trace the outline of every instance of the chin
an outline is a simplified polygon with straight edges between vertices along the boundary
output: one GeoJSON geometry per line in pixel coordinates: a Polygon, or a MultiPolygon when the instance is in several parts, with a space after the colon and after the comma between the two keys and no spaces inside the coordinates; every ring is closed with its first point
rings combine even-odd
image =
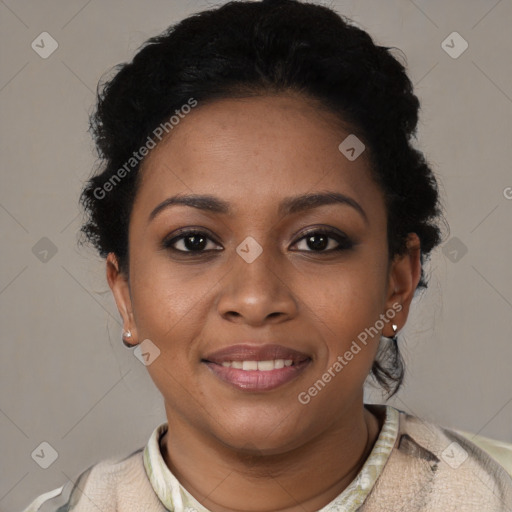
{"type": "Polygon", "coordinates": [[[279,415],[274,415],[268,411],[262,412],[254,411],[250,414],[246,412],[242,417],[232,417],[232,422],[228,424],[225,417],[220,419],[212,426],[215,430],[218,438],[226,445],[237,450],[251,452],[268,455],[282,453],[301,445],[306,439],[306,431],[311,430],[299,423],[300,411],[295,415],[285,411],[279,415]]]}

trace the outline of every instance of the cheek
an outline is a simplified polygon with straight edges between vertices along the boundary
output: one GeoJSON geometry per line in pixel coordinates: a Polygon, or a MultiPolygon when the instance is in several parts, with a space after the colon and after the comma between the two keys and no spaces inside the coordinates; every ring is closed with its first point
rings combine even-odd
{"type": "Polygon", "coordinates": [[[311,308],[327,320],[329,325],[334,325],[339,328],[344,326],[348,329],[355,325],[359,325],[379,314],[385,299],[385,280],[384,269],[379,269],[377,262],[361,260],[345,267],[334,270],[320,280],[317,278],[310,289],[312,291],[307,299],[311,308]]]}
{"type": "MultiPolygon", "coordinates": [[[[205,286],[209,286],[204,280],[184,279],[185,273],[172,272],[155,262],[138,268],[133,266],[132,299],[133,311],[138,335],[141,341],[145,339],[151,340],[160,350],[159,363],[169,369],[174,375],[178,374],[182,375],[185,369],[192,367],[190,363],[196,356],[195,351],[197,347],[193,340],[198,340],[206,318],[205,286]]],[[[154,369],[147,367],[150,372],[154,369]]]]}
{"type": "Polygon", "coordinates": [[[317,279],[314,291],[307,300],[315,318],[315,322],[324,340],[324,345],[321,357],[325,356],[325,363],[329,368],[341,356],[350,363],[343,373],[364,372],[370,368],[376,353],[380,339],[371,328],[375,324],[383,310],[385,295],[385,269],[381,262],[373,258],[361,257],[356,263],[333,273],[329,279],[325,279],[322,286],[317,279]]]}
{"type": "Polygon", "coordinates": [[[187,395],[187,390],[191,388],[196,377],[195,372],[198,366],[195,362],[197,358],[197,346],[194,341],[200,337],[204,315],[201,309],[204,305],[201,294],[196,295],[191,287],[187,287],[183,280],[161,271],[155,265],[149,267],[133,274],[137,276],[132,285],[132,301],[135,321],[140,341],[148,339],[159,349],[158,356],[146,368],[156,386],[168,402],[176,405],[182,402],[187,395]]]}
{"type": "Polygon", "coordinates": [[[182,321],[188,317],[196,318],[205,304],[202,299],[206,287],[210,286],[204,276],[198,275],[191,268],[185,269],[180,269],[170,264],[163,254],[149,254],[144,260],[140,257],[133,262],[131,278],[131,287],[134,312],[138,329],[143,329],[156,334],[175,329],[182,328],[193,320],[182,321]]]}

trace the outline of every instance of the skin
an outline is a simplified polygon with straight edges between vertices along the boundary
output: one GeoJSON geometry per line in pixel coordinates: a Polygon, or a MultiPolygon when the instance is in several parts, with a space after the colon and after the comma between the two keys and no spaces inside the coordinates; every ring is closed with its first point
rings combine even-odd
{"type": "MultiPolygon", "coordinates": [[[[380,333],[392,337],[391,323],[403,328],[420,275],[420,241],[411,233],[407,253],[390,261],[387,256],[386,213],[383,193],[371,177],[366,152],[351,162],[337,148],[351,131],[334,116],[303,97],[283,94],[217,101],[195,107],[145,159],[142,166],[142,179],[132,210],[129,229],[129,276],[120,272],[114,253],[107,257],[107,278],[126,329],[131,331],[134,345],[148,338],[160,349],[160,355],[146,368],[163,396],[170,430],[160,443],[164,461],[188,491],[213,512],[268,511],[315,511],[326,505],[347,487],[362,466],[378,436],[383,421],[363,406],[363,385],[376,354],[379,336],[375,336],[306,406],[297,401],[298,394],[309,389],[363,331],[397,303],[403,307],[380,333]],[[276,343],[308,353],[313,361],[296,379],[268,392],[245,392],[221,381],[200,361],[208,353],[250,339],[260,343],[276,343]],[[367,221],[351,206],[334,203],[280,217],[277,206],[283,198],[318,191],[335,191],[351,197],[365,210],[367,221]],[[232,215],[220,214],[181,205],[168,207],[148,222],[149,213],[169,196],[192,193],[213,195],[230,203],[232,215]],[[201,228],[210,239],[203,254],[179,253],[162,247],[162,241],[183,227],[201,228]],[[356,243],[351,249],[328,252],[339,244],[332,238],[324,250],[307,243],[304,232],[320,227],[340,230],[356,243]],[[237,246],[249,235],[264,249],[260,256],[249,264],[236,253],[237,246]]],[[[173,246],[186,251],[184,238],[173,246]]]]}

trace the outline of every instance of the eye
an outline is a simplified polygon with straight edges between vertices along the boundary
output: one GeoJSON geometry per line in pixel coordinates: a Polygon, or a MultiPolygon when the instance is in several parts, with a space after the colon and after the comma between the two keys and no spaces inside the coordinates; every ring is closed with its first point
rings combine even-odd
{"type": "Polygon", "coordinates": [[[297,243],[304,241],[304,244],[309,247],[313,250],[299,249],[308,252],[318,252],[329,253],[335,251],[339,251],[351,249],[354,245],[352,241],[345,235],[336,231],[324,229],[316,229],[309,232],[298,241],[297,243]]]}
{"type": "MultiPolygon", "coordinates": [[[[310,252],[327,253],[351,249],[354,244],[347,236],[340,232],[326,229],[316,229],[310,231],[304,236],[300,238],[296,244],[303,242],[307,248],[299,248],[299,250],[310,252]]],[[[219,245],[205,232],[198,230],[183,230],[171,238],[164,240],[162,244],[163,248],[182,253],[203,253],[215,250],[223,250],[214,248],[219,245]]]]}
{"type": "MultiPolygon", "coordinates": [[[[198,253],[205,252],[212,249],[211,245],[217,245],[205,232],[197,230],[182,230],[179,235],[164,241],[162,244],[164,248],[179,252],[190,253],[198,253]],[[208,242],[211,242],[209,249],[208,247],[208,242]]],[[[212,250],[218,250],[217,248],[212,250]]]]}

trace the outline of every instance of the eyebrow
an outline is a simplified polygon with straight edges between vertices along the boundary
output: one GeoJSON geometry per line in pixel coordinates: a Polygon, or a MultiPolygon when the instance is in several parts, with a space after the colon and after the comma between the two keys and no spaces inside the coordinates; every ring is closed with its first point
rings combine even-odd
{"type": "MultiPolygon", "coordinates": [[[[325,191],[284,198],[279,205],[278,214],[282,217],[302,211],[313,209],[324,205],[337,204],[348,205],[357,211],[363,218],[367,225],[369,222],[366,213],[359,203],[352,198],[341,193],[329,191],[325,191]]],[[[219,214],[230,215],[232,211],[229,203],[217,197],[210,195],[187,194],[173,196],[166,199],[155,207],[151,212],[148,219],[148,224],[163,210],[175,205],[182,205],[192,207],[197,209],[219,214]]]]}

